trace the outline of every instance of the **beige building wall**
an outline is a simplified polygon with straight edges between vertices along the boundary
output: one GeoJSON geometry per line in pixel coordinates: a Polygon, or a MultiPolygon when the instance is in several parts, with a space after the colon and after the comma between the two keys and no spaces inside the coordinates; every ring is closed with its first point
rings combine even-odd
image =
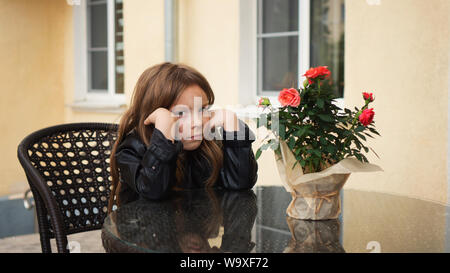
{"type": "Polygon", "coordinates": [[[70,24],[71,19],[70,14],[71,10],[65,1],[43,0],[38,1],[22,0],[0,0],[0,61],[0,82],[2,82],[2,98],[0,102],[0,126],[4,131],[0,137],[0,142],[2,146],[2,155],[0,159],[0,171],[1,175],[0,190],[0,196],[12,193],[21,193],[28,188],[24,173],[17,158],[17,146],[24,137],[32,132],[41,128],[64,122],[64,90],[71,88],[70,70],[72,38],[70,24]]]}
{"type": "MultiPolygon", "coordinates": [[[[376,100],[373,105],[376,112],[375,121],[382,136],[368,142],[375,149],[382,159],[369,155],[370,161],[384,168],[384,173],[352,174],[344,187],[408,195],[443,202],[447,202],[447,143],[449,23],[450,3],[445,0],[436,0],[432,7],[421,0],[384,1],[378,6],[369,6],[366,1],[346,1],[346,79],[345,102],[348,107],[361,106],[361,91],[375,92],[376,100]]],[[[72,108],[74,75],[73,66],[73,27],[72,8],[63,1],[42,0],[38,1],[0,0],[0,29],[4,37],[0,42],[3,49],[1,72],[8,100],[2,100],[1,122],[8,132],[1,137],[6,156],[0,161],[4,180],[0,185],[0,195],[21,192],[25,185],[25,177],[16,158],[17,143],[28,133],[42,127],[65,122],[91,121],[120,122],[120,113],[100,113],[92,111],[76,111],[72,108]]],[[[179,61],[195,67],[207,77],[215,92],[217,106],[235,105],[239,103],[239,0],[181,0],[178,12],[179,61]]],[[[125,96],[128,104],[137,79],[147,67],[164,61],[164,2],[159,0],[124,0],[125,96]]],[[[259,160],[258,185],[281,185],[272,152],[265,152],[259,160]]],[[[255,141],[254,151],[259,147],[255,141]]]]}
{"type": "Polygon", "coordinates": [[[126,103],[129,103],[135,85],[139,77],[144,70],[151,66],[164,61],[164,42],[165,38],[164,21],[164,1],[156,0],[124,0],[124,46],[125,68],[125,83],[126,103]]]}
{"type": "Polygon", "coordinates": [[[239,0],[185,0],[179,2],[179,62],[185,63],[194,67],[202,73],[208,80],[216,96],[216,106],[238,105],[239,56],[239,0]]]}
{"type": "Polygon", "coordinates": [[[387,192],[432,200],[445,203],[448,199],[447,192],[447,165],[448,87],[450,41],[449,24],[450,4],[449,0],[433,0],[431,6],[429,1],[415,0],[397,0],[393,1],[382,1],[381,5],[371,6],[364,1],[346,1],[346,19],[345,100],[346,108],[362,107],[361,91],[374,92],[375,100],[372,106],[375,112],[376,127],[382,136],[367,142],[379,154],[380,160],[371,153],[368,160],[383,167],[384,172],[365,174],[352,173],[345,187],[349,188],[387,192]]]}

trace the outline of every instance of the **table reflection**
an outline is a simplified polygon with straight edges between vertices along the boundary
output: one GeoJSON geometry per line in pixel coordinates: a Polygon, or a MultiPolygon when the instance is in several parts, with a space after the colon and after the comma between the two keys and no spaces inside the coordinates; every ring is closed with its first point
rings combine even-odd
{"type": "Polygon", "coordinates": [[[443,205],[418,199],[381,193],[350,190],[342,191],[342,214],[335,220],[308,221],[291,218],[286,215],[286,210],[293,197],[282,187],[260,186],[248,191],[228,191],[223,189],[182,191],[174,193],[169,199],[158,201],[137,200],[121,207],[106,218],[102,233],[103,244],[107,252],[229,252],[237,253],[250,252],[260,253],[315,252],[450,252],[450,206],[443,205]]]}
{"type": "Polygon", "coordinates": [[[344,253],[345,251],[341,244],[339,239],[340,233],[340,223],[338,219],[330,220],[312,221],[295,219],[288,216],[287,219],[287,223],[292,236],[291,240],[284,251],[286,253],[304,253],[308,252],[319,253],[344,253]]]}
{"type": "MultiPolygon", "coordinates": [[[[159,201],[150,201],[142,199],[121,207],[110,215],[105,221],[106,231],[110,233],[103,236],[104,244],[109,245],[113,244],[108,240],[120,239],[121,243],[129,244],[138,251],[175,252],[193,253],[198,252],[204,253],[209,252],[250,252],[256,244],[252,240],[251,231],[257,215],[256,195],[251,191],[229,191],[210,189],[212,190],[193,190],[176,192],[170,199],[159,201]]],[[[129,250],[115,249],[121,252],[129,250]]]]}

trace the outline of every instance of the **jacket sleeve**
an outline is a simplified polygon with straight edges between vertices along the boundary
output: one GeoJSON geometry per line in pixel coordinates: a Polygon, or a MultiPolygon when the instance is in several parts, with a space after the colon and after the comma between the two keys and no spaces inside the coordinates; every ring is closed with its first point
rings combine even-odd
{"type": "Polygon", "coordinates": [[[258,166],[252,148],[252,143],[255,139],[255,136],[246,123],[239,119],[239,127],[238,131],[227,131],[223,130],[223,166],[220,172],[220,177],[225,188],[235,190],[249,189],[253,187],[257,180],[257,176],[258,166]]]}
{"type": "Polygon", "coordinates": [[[171,188],[175,183],[176,158],[179,152],[183,149],[182,142],[177,140],[173,143],[163,135],[164,134],[155,127],[148,147],[135,136],[127,136],[119,146],[116,152],[116,160],[121,176],[121,183],[125,183],[137,192],[142,197],[153,200],[164,198],[171,188]]]}

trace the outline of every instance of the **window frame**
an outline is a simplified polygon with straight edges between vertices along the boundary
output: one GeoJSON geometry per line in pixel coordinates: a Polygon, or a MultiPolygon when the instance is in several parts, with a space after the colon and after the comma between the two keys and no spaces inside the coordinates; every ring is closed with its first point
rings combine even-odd
{"type": "Polygon", "coordinates": [[[86,1],[81,1],[79,5],[73,6],[74,42],[74,94],[72,108],[76,110],[91,110],[105,112],[117,112],[121,107],[125,105],[125,94],[116,94],[116,72],[115,53],[116,49],[115,44],[115,4],[114,0],[104,0],[93,3],[94,5],[107,3],[107,27],[108,35],[107,46],[108,66],[107,70],[108,76],[108,90],[100,90],[90,89],[91,84],[90,77],[91,77],[90,50],[97,50],[94,48],[89,48],[90,40],[89,13],[88,9],[89,5],[86,1]]]}
{"type": "MultiPolygon", "coordinates": [[[[286,36],[290,34],[298,33],[299,42],[298,43],[298,70],[299,76],[298,89],[306,78],[302,75],[310,68],[310,18],[311,7],[310,9],[311,0],[299,0],[299,27],[298,31],[286,32],[280,32],[272,34],[262,34],[258,33],[258,22],[261,26],[261,18],[260,14],[262,13],[259,3],[264,0],[249,0],[240,2],[240,60],[239,68],[240,72],[239,85],[239,98],[240,104],[254,106],[261,96],[268,97],[273,105],[280,106],[277,97],[279,91],[272,91],[258,90],[262,84],[262,69],[258,69],[262,64],[262,60],[261,56],[262,52],[261,43],[257,40],[263,37],[279,37],[286,36]]],[[[343,108],[345,106],[344,97],[335,99],[335,104],[339,107],[343,108]]],[[[345,97],[345,86],[344,88],[344,95],[345,97]]]]}

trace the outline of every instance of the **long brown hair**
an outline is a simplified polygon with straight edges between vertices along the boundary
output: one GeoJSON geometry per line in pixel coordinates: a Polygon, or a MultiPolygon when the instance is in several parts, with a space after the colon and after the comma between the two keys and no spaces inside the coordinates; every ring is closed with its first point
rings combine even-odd
{"type": "MultiPolygon", "coordinates": [[[[118,146],[127,134],[134,129],[142,141],[148,146],[150,142],[151,137],[154,127],[144,125],[144,120],[156,109],[162,107],[168,109],[174,104],[177,99],[186,88],[193,85],[197,85],[205,92],[210,105],[214,104],[214,94],[207,80],[202,74],[192,67],[182,64],[175,64],[166,62],[151,67],[145,70],[139,78],[134,89],[130,106],[120,120],[117,139],[113,146],[110,157],[110,166],[112,180],[111,191],[108,207],[108,212],[111,212],[113,205],[120,206],[119,194],[120,190],[119,175],[115,154],[118,146]]],[[[223,161],[223,156],[219,141],[203,139],[202,143],[196,151],[209,163],[212,168],[212,173],[205,183],[207,187],[212,187],[217,178],[223,161]]],[[[176,163],[176,180],[178,186],[182,181],[184,172],[183,167],[185,156],[185,152],[179,154],[176,163]]]]}

